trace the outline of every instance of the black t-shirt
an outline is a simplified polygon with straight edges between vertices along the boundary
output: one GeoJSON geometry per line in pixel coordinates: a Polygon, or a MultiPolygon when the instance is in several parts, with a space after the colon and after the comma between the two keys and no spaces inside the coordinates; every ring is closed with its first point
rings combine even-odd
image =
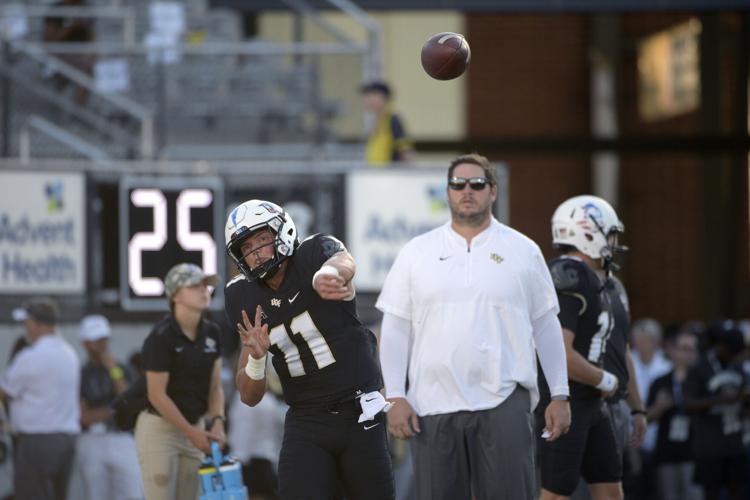
{"type": "MultiPolygon", "coordinates": [[[[157,323],[145,341],[142,349],[143,367],[144,371],[169,372],[169,379],[166,392],[187,420],[193,424],[205,414],[208,408],[208,398],[212,372],[215,360],[221,355],[220,330],[216,324],[205,319],[201,320],[195,341],[190,340],[182,331],[174,317],[170,314],[157,323]]],[[[150,411],[158,413],[149,401],[147,405],[150,411]]]]}
{"type": "Polygon", "coordinates": [[[612,315],[612,328],[604,358],[604,369],[612,373],[618,377],[618,389],[616,393],[608,402],[614,402],[627,397],[627,388],[629,377],[626,358],[629,341],[630,316],[628,298],[624,287],[617,277],[613,276],[605,281],[605,292],[608,297],[612,315]]]}
{"type": "Polygon", "coordinates": [[[674,404],[671,408],[663,413],[657,422],[658,426],[655,454],[656,463],[676,463],[692,461],[692,447],[690,439],[690,417],[683,412],[683,388],[684,382],[679,382],[674,375],[674,371],[671,372],[654,380],[650,387],[646,405],[650,407],[654,405],[658,395],[663,392],[670,396],[674,404]]]}
{"type": "MultiPolygon", "coordinates": [[[[82,368],[80,384],[81,388],[81,399],[91,408],[109,406],[116,396],[115,386],[109,371],[105,366],[88,362],[82,368]]],[[[126,381],[130,382],[133,378],[123,365],[117,364],[123,371],[126,381]]],[[[107,423],[108,428],[112,428],[111,418],[107,423]]]]}
{"type": "MultiPolygon", "coordinates": [[[[706,411],[691,414],[691,431],[693,438],[693,451],[696,458],[712,459],[729,457],[744,454],[742,440],[742,402],[738,401],[733,403],[717,405],[706,411]]],[[[712,350],[702,357],[690,370],[683,387],[684,399],[703,399],[717,396],[724,391],[743,391],[745,383],[741,368],[733,364],[725,367],[720,364],[712,350]]]]}
{"type": "MultiPolygon", "coordinates": [[[[560,307],[559,318],[562,327],[575,333],[573,348],[592,364],[602,368],[609,338],[613,329],[613,315],[608,294],[604,291],[601,280],[591,268],[578,258],[563,256],[551,260],[548,264],[557,293],[560,307]]],[[[601,397],[601,391],[594,387],[570,380],[569,385],[571,399],[592,399],[601,397]]],[[[549,392],[546,388],[542,392],[549,392]]]]}
{"type": "Polygon", "coordinates": [[[254,320],[256,306],[260,304],[263,312],[262,323],[268,324],[273,364],[280,378],[285,399],[289,405],[298,408],[318,408],[354,398],[358,393],[379,390],[383,384],[377,356],[375,335],[361,324],[356,311],[356,300],[346,301],[323,300],[312,287],[313,274],[333,255],[344,249],[343,243],[330,236],[313,235],[302,242],[288,262],[283,282],[277,291],[272,290],[261,280],[250,282],[241,274],[227,284],[225,298],[227,314],[232,325],[242,322],[241,313],[243,309],[254,320]]]}

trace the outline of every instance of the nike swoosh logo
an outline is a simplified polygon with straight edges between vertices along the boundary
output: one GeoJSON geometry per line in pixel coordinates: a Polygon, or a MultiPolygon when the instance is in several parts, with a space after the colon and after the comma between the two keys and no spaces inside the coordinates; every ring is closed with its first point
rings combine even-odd
{"type": "Polygon", "coordinates": [[[377,397],[373,397],[369,399],[365,399],[364,401],[369,403],[369,402],[373,401],[377,399],[377,397]]]}
{"type": "Polygon", "coordinates": [[[298,291],[294,296],[288,299],[288,300],[290,304],[294,302],[294,301],[297,297],[299,295],[300,291],[298,291]]]}
{"type": "Polygon", "coordinates": [[[443,256],[439,257],[439,260],[442,261],[449,259],[452,256],[448,256],[442,257],[443,256]]]}
{"type": "Polygon", "coordinates": [[[364,430],[368,430],[373,428],[379,425],[381,423],[377,422],[372,425],[369,426],[365,425],[363,426],[364,430]]]}

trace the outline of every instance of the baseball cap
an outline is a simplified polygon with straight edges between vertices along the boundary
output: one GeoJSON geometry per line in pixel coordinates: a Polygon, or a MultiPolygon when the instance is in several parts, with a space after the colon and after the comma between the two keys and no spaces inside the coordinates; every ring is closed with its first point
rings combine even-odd
{"type": "Polygon", "coordinates": [[[87,341],[91,342],[99,340],[103,338],[109,338],[111,334],[110,324],[106,317],[99,315],[88,315],[83,318],[80,324],[79,336],[80,340],[85,342],[87,341]]]}
{"type": "Polygon", "coordinates": [[[57,304],[52,299],[46,298],[35,298],[24,302],[21,307],[14,309],[12,313],[13,319],[20,322],[30,318],[42,323],[52,325],[56,324],[59,318],[59,310],[57,304]]]}
{"type": "Polygon", "coordinates": [[[194,264],[188,263],[180,263],[171,268],[164,279],[165,291],[167,298],[171,299],[174,294],[181,288],[193,286],[203,283],[210,286],[215,286],[219,283],[219,279],[218,275],[214,274],[209,275],[204,273],[200,267],[194,264]]]}

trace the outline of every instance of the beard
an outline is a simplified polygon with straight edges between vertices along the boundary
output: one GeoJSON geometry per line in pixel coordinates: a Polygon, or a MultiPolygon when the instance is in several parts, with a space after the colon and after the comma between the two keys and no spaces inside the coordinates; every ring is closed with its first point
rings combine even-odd
{"type": "Polygon", "coordinates": [[[453,220],[459,225],[470,227],[479,227],[483,225],[490,216],[490,206],[492,205],[483,206],[477,203],[475,207],[461,211],[460,202],[457,204],[459,205],[449,204],[452,217],[453,220]]]}

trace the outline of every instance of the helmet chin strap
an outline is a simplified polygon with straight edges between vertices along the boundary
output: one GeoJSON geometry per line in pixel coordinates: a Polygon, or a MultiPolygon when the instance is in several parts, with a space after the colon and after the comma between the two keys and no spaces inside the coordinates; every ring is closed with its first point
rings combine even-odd
{"type": "Polygon", "coordinates": [[[272,279],[277,273],[280,267],[280,261],[278,264],[273,266],[258,277],[258,279],[267,280],[272,279]]]}

